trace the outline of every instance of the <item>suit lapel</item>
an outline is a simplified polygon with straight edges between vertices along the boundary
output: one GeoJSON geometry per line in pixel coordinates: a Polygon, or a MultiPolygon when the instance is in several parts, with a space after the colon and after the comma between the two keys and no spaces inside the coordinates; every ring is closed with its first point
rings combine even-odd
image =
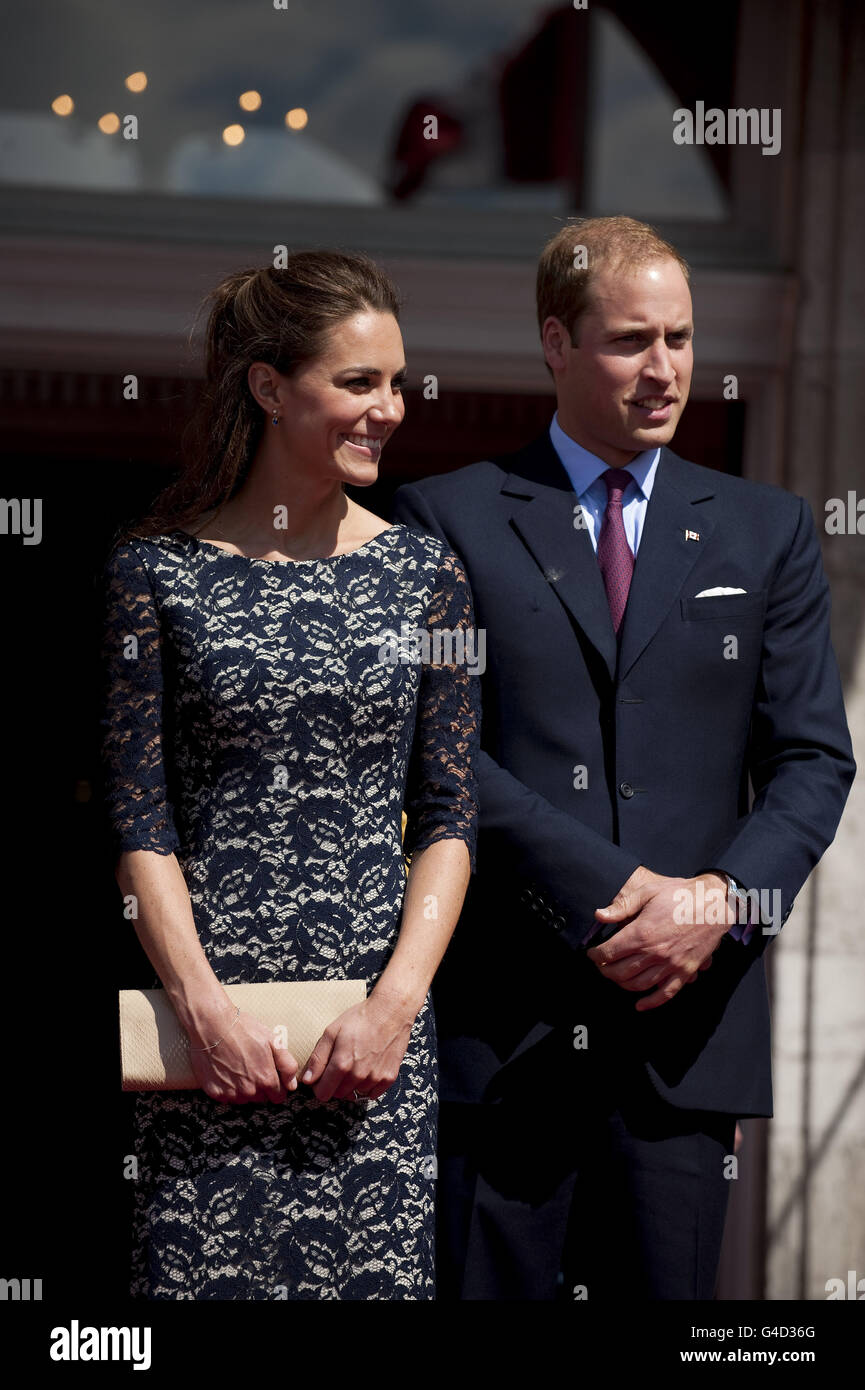
{"type": "Polygon", "coordinates": [[[621,632],[619,679],[625,678],[664,620],[714,530],[714,523],[702,512],[695,512],[695,504],[715,495],[712,478],[663,447],[651,495],[646,510],[645,524],[638,549],[621,632]],[[698,536],[697,541],[687,536],[689,532],[698,536]]]}
{"type": "Polygon", "coordinates": [[[625,678],[665,618],[715,527],[703,512],[695,513],[694,505],[715,495],[711,477],[663,447],[636,559],[621,635],[621,650],[619,654],[597,557],[586,530],[574,526],[576,497],[570,480],[546,433],[509,461],[512,466],[502,485],[501,493],[511,499],[511,522],[554,591],[604,661],[612,681],[616,677],[617,653],[619,678],[625,678]],[[700,536],[697,541],[685,537],[690,530],[700,536]]]}
{"type": "Polygon", "coordinates": [[[546,433],[521,452],[517,466],[505,478],[501,492],[512,498],[511,523],[529,550],[551,587],[605,662],[611,679],[615,676],[616,640],[605,590],[594,550],[586,530],[575,526],[577,500],[570,480],[546,433]]]}

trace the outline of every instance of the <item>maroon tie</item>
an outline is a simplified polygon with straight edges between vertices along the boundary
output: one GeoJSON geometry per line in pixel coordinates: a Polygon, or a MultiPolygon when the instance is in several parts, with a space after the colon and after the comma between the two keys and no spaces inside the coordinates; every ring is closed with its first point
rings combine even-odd
{"type": "Polygon", "coordinates": [[[632,480],[632,476],[627,470],[608,468],[603,478],[608,490],[608,500],[598,540],[597,555],[606,590],[614,628],[618,635],[626,605],[634,566],[634,558],[625,533],[622,510],[622,498],[624,490],[632,480]]]}

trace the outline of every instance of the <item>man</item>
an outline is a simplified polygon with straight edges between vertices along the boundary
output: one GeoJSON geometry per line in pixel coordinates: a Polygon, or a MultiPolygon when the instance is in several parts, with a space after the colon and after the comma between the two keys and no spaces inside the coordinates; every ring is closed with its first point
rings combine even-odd
{"type": "Polygon", "coordinates": [[[442,1068],[439,1182],[440,1297],[469,1299],[710,1299],[713,1295],[730,1182],[736,1118],[772,1114],[769,1023],[763,952],[788,916],[797,893],[834,835],[855,770],[829,631],[829,596],[811,511],[801,497],[687,463],[668,448],[688,397],[693,359],[688,267],[673,247],[639,221],[619,217],[581,220],[558,231],[541,254],[537,318],[559,405],[548,433],[514,454],[399,488],[394,517],[443,536],[465,563],[486,641],[477,872],[434,991],[442,1068]]]}

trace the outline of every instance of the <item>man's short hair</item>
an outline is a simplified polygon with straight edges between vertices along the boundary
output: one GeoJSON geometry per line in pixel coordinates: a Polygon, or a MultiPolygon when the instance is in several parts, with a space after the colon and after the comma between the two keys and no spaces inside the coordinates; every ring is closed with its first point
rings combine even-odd
{"type": "Polygon", "coordinates": [[[536,286],[536,296],[539,331],[549,316],[557,317],[567,329],[572,345],[576,346],[576,332],[579,320],[591,303],[591,290],[596,273],[603,268],[632,269],[659,259],[672,258],[681,268],[686,281],[690,281],[690,267],[674,246],[662,238],[652,226],[627,216],[574,218],[544,245],[538,266],[536,286]],[[586,255],[576,255],[584,246],[586,255]]]}

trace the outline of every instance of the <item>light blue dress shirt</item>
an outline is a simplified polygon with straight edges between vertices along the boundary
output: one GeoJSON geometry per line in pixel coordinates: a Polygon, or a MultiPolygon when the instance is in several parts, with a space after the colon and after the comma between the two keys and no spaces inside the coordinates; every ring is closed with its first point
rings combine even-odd
{"type": "MultiPolygon", "coordinates": [[[[595,552],[608,499],[607,488],[602,476],[609,466],[566,434],[559,425],[557,411],[553,417],[549,430],[551,443],[567,472],[582,508],[589,537],[595,552]]],[[[634,478],[623,493],[622,508],[625,533],[632,552],[636,555],[645,524],[646,508],[652,489],[660,455],[660,447],[639,454],[624,467],[634,478]]]]}

